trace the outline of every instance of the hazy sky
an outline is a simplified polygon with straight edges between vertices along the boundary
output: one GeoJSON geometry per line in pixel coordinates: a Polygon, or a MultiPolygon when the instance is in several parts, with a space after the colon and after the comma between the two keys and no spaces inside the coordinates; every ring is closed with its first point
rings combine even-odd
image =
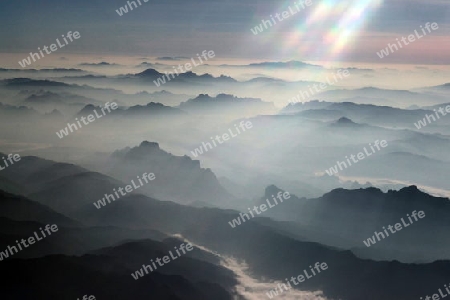
{"type": "Polygon", "coordinates": [[[162,56],[168,55],[192,56],[203,50],[214,50],[218,57],[226,57],[277,60],[300,60],[382,62],[426,64],[446,64],[450,62],[450,41],[449,36],[450,0],[312,0],[312,5],[257,35],[253,34],[250,29],[260,24],[262,19],[268,20],[271,14],[281,13],[298,1],[262,0],[170,0],[160,1],[150,0],[139,7],[120,17],[115,11],[127,3],[122,0],[42,0],[38,1],[22,0],[0,1],[0,53],[27,53],[45,45],[50,45],[57,38],[69,31],[80,31],[81,38],[67,47],[58,50],[58,54],[71,53],[162,56]],[[376,51],[387,46],[388,42],[395,42],[395,38],[410,34],[427,22],[439,23],[439,29],[382,60],[376,55],[376,51]]]}

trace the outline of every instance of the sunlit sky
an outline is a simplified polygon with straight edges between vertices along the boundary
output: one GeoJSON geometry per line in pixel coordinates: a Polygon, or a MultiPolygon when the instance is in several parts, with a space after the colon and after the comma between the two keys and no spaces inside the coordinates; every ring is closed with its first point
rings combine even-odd
{"type": "Polygon", "coordinates": [[[450,2],[445,0],[311,0],[312,5],[257,35],[253,34],[250,29],[260,24],[262,19],[268,20],[270,15],[281,13],[297,1],[261,0],[183,0],[149,1],[121,16],[115,11],[127,3],[122,0],[44,0],[40,1],[17,0],[0,2],[0,53],[27,53],[45,45],[50,45],[57,38],[69,31],[79,31],[82,38],[62,49],[58,49],[58,54],[71,53],[76,54],[143,55],[150,56],[171,55],[192,56],[205,49],[213,49],[220,57],[270,60],[339,61],[383,63],[445,64],[450,63],[450,41],[449,36],[450,2]],[[382,60],[375,54],[390,43],[395,42],[395,38],[411,34],[427,22],[439,23],[439,29],[382,60]]]}

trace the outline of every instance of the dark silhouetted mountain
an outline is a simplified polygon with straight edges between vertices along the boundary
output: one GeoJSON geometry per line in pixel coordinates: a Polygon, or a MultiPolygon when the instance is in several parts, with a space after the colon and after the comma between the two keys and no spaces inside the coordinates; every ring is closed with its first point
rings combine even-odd
{"type": "MultiPolygon", "coordinates": [[[[225,287],[230,291],[235,283],[233,272],[220,266],[220,260],[217,256],[194,247],[195,249],[178,258],[157,271],[160,273],[168,275],[180,275],[194,282],[211,282],[225,287]]],[[[178,248],[184,241],[174,238],[168,238],[160,242],[149,240],[142,240],[130,242],[117,246],[102,249],[92,252],[92,254],[103,255],[119,259],[128,265],[130,269],[138,269],[142,267],[142,263],[147,261],[151,258],[155,258],[159,256],[166,255],[171,251],[174,253],[175,246],[178,248]]]]}
{"type": "Polygon", "coordinates": [[[150,68],[140,73],[133,75],[136,77],[141,78],[147,80],[156,80],[159,78],[164,77],[167,83],[228,83],[233,83],[238,81],[228,76],[222,75],[218,77],[215,77],[209,74],[205,74],[199,75],[191,71],[183,73],[178,73],[178,75],[174,72],[169,71],[168,75],[161,73],[154,69],[150,68]],[[168,80],[166,76],[169,76],[170,80],[168,80]],[[171,72],[174,75],[170,75],[171,72]]]}
{"type": "Polygon", "coordinates": [[[346,127],[351,126],[360,126],[351,120],[345,117],[343,117],[341,118],[332,124],[334,126],[342,126],[346,127]]]}
{"type": "Polygon", "coordinates": [[[35,157],[29,157],[25,156],[18,162],[2,171],[0,175],[0,182],[5,182],[1,185],[8,187],[13,183],[14,185],[9,192],[14,192],[19,186],[21,195],[27,196],[29,198],[47,206],[60,213],[68,213],[81,207],[88,204],[94,208],[93,203],[104,197],[104,193],[112,193],[113,189],[119,187],[126,185],[112,178],[71,164],[59,163],[35,157]],[[6,182],[3,178],[7,178],[6,182]]]}
{"type": "Polygon", "coordinates": [[[23,103],[28,106],[44,112],[48,112],[54,110],[52,109],[57,109],[67,113],[68,114],[72,114],[76,111],[80,109],[87,104],[94,104],[98,105],[103,103],[94,99],[74,94],[68,93],[56,93],[48,91],[41,91],[37,93],[33,93],[24,99],[23,103]]]}
{"type": "Polygon", "coordinates": [[[236,80],[228,76],[222,75],[218,76],[220,77],[215,77],[207,73],[205,74],[199,75],[191,71],[187,71],[189,72],[179,74],[179,76],[175,78],[175,81],[183,81],[188,80],[186,81],[197,80],[203,82],[215,82],[230,83],[237,82],[236,80]]]}
{"type": "Polygon", "coordinates": [[[219,183],[213,172],[209,169],[201,169],[199,161],[193,160],[187,156],[175,156],[162,150],[157,143],[144,141],[137,147],[116,152],[111,156],[106,173],[125,182],[129,182],[137,176],[146,172],[155,174],[156,179],[145,185],[140,189],[140,193],[144,192],[160,199],[169,200],[185,204],[190,203],[203,203],[209,205],[229,205],[228,201],[233,199],[219,183]]]}
{"type": "Polygon", "coordinates": [[[103,62],[99,62],[101,63],[82,63],[78,65],[81,66],[91,66],[96,67],[113,66],[120,66],[119,64],[113,63],[103,62]]]}
{"type": "Polygon", "coordinates": [[[3,80],[3,83],[7,86],[5,87],[24,86],[30,86],[49,87],[67,87],[70,85],[60,82],[59,82],[48,80],[40,80],[25,78],[16,78],[12,79],[7,79],[3,80]]]}
{"type": "Polygon", "coordinates": [[[180,233],[186,238],[213,251],[245,261],[252,276],[283,280],[288,276],[302,274],[304,269],[316,262],[326,262],[330,268],[318,276],[308,280],[300,289],[311,291],[322,290],[327,298],[355,300],[366,299],[374,300],[383,299],[409,299],[425,294],[436,286],[436,282],[445,283],[449,275],[450,261],[441,261],[430,264],[412,265],[395,262],[376,262],[357,258],[349,251],[340,251],[309,242],[295,240],[261,223],[259,219],[249,220],[236,228],[232,228],[228,222],[240,215],[236,212],[207,208],[196,208],[178,205],[173,203],[156,201],[143,196],[135,195],[107,207],[98,212],[86,211],[79,213],[86,221],[105,224],[112,223],[125,227],[151,228],[165,232],[180,233]]]}
{"type": "Polygon", "coordinates": [[[4,118],[11,118],[9,119],[18,118],[37,118],[41,116],[38,112],[31,108],[24,106],[14,106],[0,103],[0,115],[4,118]]]}
{"type": "Polygon", "coordinates": [[[61,226],[69,227],[80,226],[81,224],[68,218],[63,215],[58,213],[47,207],[24,197],[14,195],[0,190],[0,217],[7,218],[18,221],[34,221],[42,223],[46,223],[57,224],[61,226]]]}
{"type": "MultiPolygon", "coordinates": [[[[64,285],[73,281],[71,291],[74,297],[86,292],[87,284],[96,296],[109,295],[115,299],[143,299],[151,292],[152,298],[160,289],[162,298],[165,291],[169,295],[179,295],[179,298],[171,297],[167,299],[230,299],[236,285],[236,281],[232,272],[220,266],[220,262],[216,256],[197,248],[183,256],[179,257],[166,266],[140,279],[139,282],[146,282],[145,287],[150,290],[144,295],[134,286],[128,285],[138,282],[130,276],[151,258],[162,257],[184,242],[173,238],[168,239],[165,235],[157,231],[147,229],[133,230],[114,227],[92,227],[66,228],[60,224],[65,223],[76,224],[69,219],[27,199],[9,194],[0,191],[0,212],[20,219],[42,219],[42,223],[27,221],[15,221],[0,216],[0,251],[12,245],[16,245],[14,241],[32,236],[47,224],[58,224],[58,231],[12,255],[2,257],[2,270],[10,270],[8,282],[1,282],[2,295],[12,299],[28,299],[28,293],[23,290],[34,290],[32,298],[66,299],[68,292],[64,290],[64,296],[60,297],[53,289],[47,289],[38,278],[53,276],[55,280],[64,285]],[[113,278],[115,287],[130,288],[126,293],[121,292],[113,297],[110,293],[114,289],[110,286],[100,284],[99,281],[113,278]],[[82,257],[48,256],[52,254],[81,255],[94,250],[94,255],[86,255],[82,257]],[[99,277],[93,283],[90,278],[95,276],[99,277]],[[122,294],[127,296],[123,298],[116,298],[122,294]],[[70,268],[71,272],[60,272],[70,268]],[[133,239],[137,241],[128,242],[124,241],[133,239]],[[75,280],[74,275],[80,276],[75,280]]],[[[147,291],[142,287],[142,292],[147,291]]]]}
{"type": "MultiPolygon", "coordinates": [[[[147,256],[136,247],[131,255],[121,250],[129,245],[124,245],[117,249],[113,249],[106,255],[85,255],[81,257],[69,257],[61,255],[56,255],[43,258],[27,260],[14,260],[2,262],[2,270],[9,273],[8,279],[0,283],[3,295],[9,299],[77,299],[87,294],[93,295],[98,299],[150,299],[173,300],[207,300],[211,299],[226,300],[233,299],[231,292],[222,286],[232,285],[235,281],[224,268],[186,257],[181,257],[166,266],[168,275],[157,271],[149,274],[135,281],[130,275],[152,257],[147,256]],[[199,280],[183,277],[184,273],[197,274],[197,278],[203,278],[206,280],[199,280]],[[133,260],[135,254],[139,257],[146,257],[138,263],[133,260]],[[70,289],[55,289],[55,286],[71,286],[70,289]],[[132,258],[133,263],[127,262],[126,257],[132,258]],[[47,282],[52,282],[54,286],[50,287],[47,282]],[[71,270],[66,272],[60,270],[71,270]],[[221,281],[220,285],[215,283],[221,281]],[[201,267],[201,271],[197,268],[201,267]]],[[[159,255],[168,247],[162,247],[156,244],[151,245],[147,242],[141,242],[146,247],[159,255]]]]}
{"type": "MultiPolygon", "coordinates": [[[[204,205],[221,206],[229,206],[234,197],[227,193],[211,170],[200,168],[200,163],[186,156],[180,157],[172,155],[160,149],[157,143],[144,142],[138,147],[128,149],[114,153],[108,163],[108,169],[107,173],[128,183],[134,179],[146,172],[155,174],[156,179],[140,188],[137,192],[156,196],[161,199],[171,200],[183,203],[196,203],[204,205]]],[[[68,214],[86,205],[93,207],[93,203],[103,198],[106,193],[111,194],[114,188],[123,187],[127,184],[105,175],[87,170],[71,164],[57,163],[35,157],[22,157],[18,163],[2,171],[0,178],[0,182],[3,186],[10,187],[9,192],[13,192],[20,188],[21,194],[48,206],[57,211],[68,214]]]]}
{"type": "Polygon", "coordinates": [[[315,100],[310,100],[312,101],[294,103],[290,103],[285,107],[281,110],[281,113],[291,114],[301,112],[307,110],[312,110],[325,109],[329,107],[329,106],[334,103],[331,102],[315,100]]]}
{"type": "MultiPolygon", "coordinates": [[[[314,102],[298,103],[289,105],[282,110],[282,113],[290,114],[295,113],[300,116],[311,118],[324,121],[328,121],[332,117],[340,116],[354,120],[361,123],[367,123],[378,126],[395,128],[397,127],[410,128],[416,130],[414,123],[424,118],[425,114],[431,114],[434,112],[420,109],[416,110],[408,109],[403,109],[386,106],[379,106],[367,104],[359,104],[348,102],[341,102],[337,103],[312,101],[314,102]]],[[[442,124],[450,124],[450,121],[446,122],[445,119],[442,124]]]]}
{"type": "Polygon", "coordinates": [[[99,112],[101,111],[101,107],[100,106],[96,106],[92,104],[88,104],[82,108],[77,114],[77,116],[87,116],[94,113],[93,112],[94,110],[98,110],[96,111],[99,112]]]}
{"type": "Polygon", "coordinates": [[[12,258],[21,257],[37,257],[52,254],[64,254],[71,255],[75,254],[79,255],[98,248],[112,246],[128,240],[151,238],[157,240],[162,240],[168,237],[159,231],[145,229],[137,230],[119,228],[111,226],[103,227],[93,227],[87,228],[80,222],[75,221],[64,216],[54,211],[47,207],[22,197],[10,194],[0,191],[0,207],[1,211],[0,220],[0,249],[4,249],[9,245],[15,245],[14,241],[32,236],[47,224],[50,225],[56,224],[58,228],[57,232],[49,236],[44,241],[47,243],[38,243],[40,247],[27,247],[21,252],[16,253],[12,258]]]}
{"type": "Polygon", "coordinates": [[[270,62],[254,63],[247,65],[250,67],[272,68],[308,68],[312,67],[317,68],[322,68],[321,66],[309,64],[304,62],[299,61],[295,61],[291,60],[293,61],[281,62],[270,62]]]}
{"type": "MultiPolygon", "coordinates": [[[[0,174],[0,178],[5,178],[21,187],[22,195],[39,190],[42,186],[60,178],[86,172],[86,169],[70,164],[59,163],[32,156],[23,156],[20,161],[2,171],[0,174]]],[[[0,153],[3,157],[5,155],[0,153]]]]}
{"type": "Polygon", "coordinates": [[[144,62],[138,65],[136,66],[139,67],[152,67],[154,64],[148,62],[144,62]]]}
{"type": "Polygon", "coordinates": [[[67,76],[63,78],[70,78],[74,79],[72,78],[88,79],[104,79],[108,77],[104,75],[97,75],[87,74],[89,75],[78,76],[74,77],[74,76],[69,77],[67,76]]]}
{"type": "Polygon", "coordinates": [[[150,68],[142,72],[135,75],[136,77],[140,77],[148,79],[155,80],[160,77],[164,76],[164,74],[157,71],[157,70],[150,68]]]}
{"type": "Polygon", "coordinates": [[[195,98],[194,98],[180,104],[180,108],[189,112],[202,114],[206,113],[211,114],[231,114],[250,115],[272,113],[276,110],[273,104],[274,103],[264,102],[260,99],[254,98],[239,98],[232,95],[224,94],[219,94],[215,97],[212,97],[206,94],[201,94],[195,98]]]}
{"type": "Polygon", "coordinates": [[[210,97],[209,95],[205,94],[200,94],[199,96],[193,99],[191,99],[186,102],[181,104],[180,106],[183,107],[187,107],[190,105],[194,106],[195,105],[202,106],[206,105],[225,104],[231,105],[234,104],[247,102],[248,103],[258,103],[262,102],[261,99],[251,98],[239,98],[232,95],[223,94],[219,94],[215,97],[210,97]]]}
{"type": "Polygon", "coordinates": [[[160,103],[150,102],[152,103],[149,103],[145,106],[138,105],[130,107],[121,111],[119,110],[116,114],[120,111],[122,115],[129,116],[135,116],[158,115],[184,115],[185,113],[179,109],[168,106],[166,106],[160,103]]]}
{"type": "Polygon", "coordinates": [[[47,205],[59,212],[67,213],[77,209],[82,205],[88,204],[94,208],[93,203],[104,197],[105,193],[112,193],[114,188],[126,186],[124,184],[114,179],[99,173],[86,171],[84,172],[59,178],[44,185],[36,192],[29,195],[31,199],[36,200],[43,204],[47,205]],[[90,191],[85,191],[87,187],[90,191]]]}
{"type": "Polygon", "coordinates": [[[147,100],[146,104],[150,98],[152,102],[157,102],[170,106],[177,106],[181,103],[192,96],[184,94],[178,94],[172,93],[166,90],[161,90],[163,91],[158,91],[151,93],[144,92],[136,94],[136,96],[140,96],[143,98],[145,94],[147,100]]]}
{"type": "MultiPolygon", "coordinates": [[[[307,239],[329,245],[347,249],[360,248],[357,253],[371,259],[384,260],[396,260],[408,262],[429,262],[441,259],[450,259],[450,243],[446,242],[445,237],[450,227],[450,220],[446,217],[450,212],[450,202],[448,198],[440,198],[431,196],[421,191],[415,185],[398,190],[385,193],[376,188],[359,189],[355,190],[336,189],[316,199],[299,198],[293,195],[281,205],[268,211],[265,216],[272,217],[280,221],[296,222],[298,225],[282,227],[287,231],[307,239]],[[410,228],[378,242],[369,249],[362,242],[373,236],[375,231],[382,232],[384,227],[401,223],[401,217],[409,224],[407,215],[421,210],[425,212],[426,217],[417,222],[412,224],[410,228]],[[427,234],[432,231],[433,235],[427,234]]],[[[274,186],[266,188],[265,196],[258,201],[259,204],[263,203],[281,190],[274,186]]]]}
{"type": "Polygon", "coordinates": [[[0,248],[2,252],[8,249],[7,246],[15,246],[17,251],[9,250],[14,252],[12,256],[10,251],[7,257],[2,256],[2,265],[4,262],[3,260],[8,260],[16,258],[28,258],[41,257],[46,255],[70,252],[70,248],[74,248],[75,241],[70,241],[66,240],[65,230],[58,227],[58,231],[44,238],[40,231],[40,228],[44,228],[46,224],[51,225],[56,224],[47,222],[43,223],[31,221],[16,221],[8,218],[0,217],[0,248]],[[30,237],[34,236],[35,231],[42,240],[35,240],[35,244],[25,247],[20,251],[16,241],[23,239],[27,240],[30,237]]]}
{"type": "MultiPolygon", "coordinates": [[[[151,102],[144,106],[139,105],[128,107],[120,107],[108,113],[110,115],[116,117],[129,117],[132,121],[131,117],[145,117],[149,116],[156,117],[179,116],[183,116],[187,114],[180,109],[164,105],[160,103],[151,102]]],[[[89,115],[95,115],[94,110],[101,114],[102,106],[86,105],[82,110],[77,113],[77,117],[83,116],[86,117],[89,115]]]]}
{"type": "Polygon", "coordinates": [[[80,105],[85,104],[89,104],[87,103],[93,104],[102,103],[94,99],[81,96],[68,93],[64,94],[59,94],[48,91],[37,94],[33,94],[27,97],[24,102],[28,104],[35,103],[46,104],[50,104],[57,105],[62,103],[71,104],[76,104],[80,105]]]}
{"type": "Polygon", "coordinates": [[[368,98],[381,100],[379,101],[371,101],[372,103],[376,103],[380,105],[394,105],[400,107],[408,107],[403,103],[413,103],[426,105],[430,103],[442,103],[446,101],[445,97],[438,95],[434,95],[430,93],[414,92],[406,90],[391,90],[372,87],[365,87],[352,90],[348,89],[330,90],[319,93],[321,99],[327,101],[331,101],[335,102],[340,101],[346,101],[351,98],[354,103],[360,96],[366,103],[368,98]],[[381,99],[386,99],[386,101],[382,103],[381,99]]]}
{"type": "Polygon", "coordinates": [[[164,56],[166,57],[159,57],[155,58],[158,60],[167,61],[176,61],[190,59],[187,57],[170,57],[164,56]]]}

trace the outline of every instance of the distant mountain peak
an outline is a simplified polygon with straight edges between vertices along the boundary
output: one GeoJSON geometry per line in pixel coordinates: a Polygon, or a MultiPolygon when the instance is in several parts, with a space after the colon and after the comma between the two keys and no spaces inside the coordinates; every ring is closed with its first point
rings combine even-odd
{"type": "Polygon", "coordinates": [[[185,106],[186,104],[201,103],[205,104],[208,103],[208,104],[213,103],[262,103],[262,100],[257,98],[240,98],[230,94],[221,93],[221,94],[216,95],[215,97],[211,96],[208,94],[200,94],[196,97],[180,104],[180,106],[185,106]]]}
{"type": "Polygon", "coordinates": [[[282,190],[273,184],[268,186],[267,186],[264,194],[266,198],[273,196],[271,195],[276,195],[279,191],[283,192],[283,190],[282,190]]]}
{"type": "Polygon", "coordinates": [[[173,107],[167,106],[161,103],[157,102],[149,102],[146,106],[138,105],[132,106],[125,110],[124,113],[130,115],[151,115],[149,114],[155,115],[164,114],[177,115],[181,115],[186,113],[178,109],[173,107]]]}
{"type": "Polygon", "coordinates": [[[200,94],[195,98],[192,100],[199,99],[212,99],[214,98],[208,95],[210,94],[200,94]]]}
{"type": "Polygon", "coordinates": [[[91,114],[96,108],[100,108],[92,104],[88,104],[82,108],[78,113],[78,115],[83,115],[87,113],[91,114]]]}
{"type": "Polygon", "coordinates": [[[160,149],[159,144],[155,142],[145,141],[143,141],[139,146],[139,148],[150,148],[155,149],[153,148],[160,149]]]}
{"type": "Polygon", "coordinates": [[[54,108],[51,112],[46,114],[48,116],[62,117],[63,115],[59,110],[55,109],[54,108]]]}
{"type": "Polygon", "coordinates": [[[339,125],[356,125],[358,124],[354,122],[350,119],[345,117],[341,117],[341,118],[334,123],[334,124],[339,125]]]}
{"type": "Polygon", "coordinates": [[[182,77],[194,78],[198,76],[197,74],[191,71],[187,71],[189,72],[186,72],[182,74],[184,76],[182,77]]]}
{"type": "Polygon", "coordinates": [[[254,63],[249,64],[250,67],[254,66],[261,67],[273,67],[280,68],[284,67],[295,68],[316,67],[320,67],[321,66],[306,63],[301,61],[290,60],[290,61],[283,62],[277,61],[266,62],[254,63]]]}
{"type": "Polygon", "coordinates": [[[362,188],[353,190],[350,190],[342,188],[333,189],[333,190],[329,192],[324,194],[322,198],[332,200],[339,199],[343,199],[347,198],[351,196],[362,195],[369,196],[377,196],[381,197],[383,195],[383,191],[378,188],[374,187],[370,187],[366,188],[362,188]]]}
{"type": "Polygon", "coordinates": [[[150,102],[145,106],[150,107],[159,107],[157,108],[167,107],[163,104],[158,102],[150,102]]]}
{"type": "Polygon", "coordinates": [[[397,192],[397,193],[403,196],[412,197],[410,196],[417,195],[429,195],[419,190],[419,189],[416,185],[412,185],[410,186],[405,187],[401,189],[397,192]]]}
{"type": "Polygon", "coordinates": [[[35,86],[33,87],[39,86],[43,86],[47,87],[48,86],[68,87],[71,85],[62,82],[58,82],[49,80],[42,80],[26,78],[14,78],[10,79],[5,79],[4,81],[7,85],[12,86],[35,86]]]}
{"type": "Polygon", "coordinates": [[[220,94],[219,94],[215,97],[218,98],[227,98],[231,97],[233,98],[237,98],[237,97],[231,94],[228,94],[222,93],[220,94]]]}
{"type": "Polygon", "coordinates": [[[403,191],[419,191],[418,187],[416,185],[413,185],[406,187],[400,190],[403,191]]]}
{"type": "Polygon", "coordinates": [[[142,141],[140,145],[129,149],[129,150],[124,153],[125,157],[134,160],[138,160],[154,154],[163,155],[168,155],[168,153],[167,153],[161,149],[158,143],[154,142],[146,141],[142,141]]]}
{"type": "Polygon", "coordinates": [[[136,74],[136,76],[143,77],[159,77],[165,75],[152,68],[149,68],[140,73],[136,74]]]}

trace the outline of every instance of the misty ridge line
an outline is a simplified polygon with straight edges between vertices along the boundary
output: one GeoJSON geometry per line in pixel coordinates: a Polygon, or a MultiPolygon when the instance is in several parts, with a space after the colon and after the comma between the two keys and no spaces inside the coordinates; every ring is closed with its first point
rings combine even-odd
{"type": "MultiPolygon", "coordinates": [[[[418,211],[420,212],[413,211],[410,216],[408,213],[407,216],[410,222],[408,225],[402,217],[401,220],[402,224],[401,223],[397,223],[393,226],[391,225],[387,226],[392,235],[393,234],[397,232],[403,230],[402,225],[403,223],[404,229],[414,223],[413,222],[411,218],[411,216],[413,217],[416,222],[420,219],[416,218],[419,217],[421,219],[425,217],[425,212],[423,211],[418,211]],[[392,229],[395,227],[395,230],[392,229]]],[[[383,230],[386,235],[386,236],[381,232],[377,232],[375,231],[373,236],[363,241],[366,247],[371,247],[369,246],[374,245],[378,242],[381,241],[380,236],[384,239],[389,236],[387,229],[383,226],[383,230]]]]}
{"type": "Polygon", "coordinates": [[[244,215],[249,220],[253,218],[255,218],[255,216],[252,211],[253,209],[258,216],[260,214],[263,212],[267,211],[268,208],[272,208],[278,205],[277,199],[282,203],[283,203],[283,199],[286,200],[290,198],[291,197],[289,192],[284,192],[279,191],[276,198],[272,194],[272,198],[276,204],[272,205],[267,197],[266,202],[269,207],[268,207],[264,204],[259,205],[260,212],[258,212],[258,206],[255,205],[253,208],[254,209],[248,208],[249,214],[250,212],[251,217],[246,213],[240,213],[238,218],[233,219],[233,220],[228,222],[229,224],[232,228],[236,228],[237,226],[242,224],[241,221],[244,223],[246,222],[244,215]]]}
{"type": "Polygon", "coordinates": [[[29,246],[35,244],[37,240],[38,241],[42,240],[53,233],[57,232],[58,230],[58,226],[54,224],[50,226],[48,223],[44,228],[45,229],[40,228],[41,237],[39,237],[38,232],[34,232],[32,236],[27,238],[26,240],[22,238],[20,242],[16,240],[17,247],[19,248],[19,251],[16,247],[16,246],[12,246],[8,245],[6,250],[2,252],[0,252],[0,261],[2,261],[7,258],[16,254],[20,251],[25,250],[21,248],[23,244],[24,248],[28,248],[29,246]],[[47,235],[45,234],[44,229],[47,233],[47,235]],[[14,249],[15,253],[12,253],[14,249]],[[28,244],[26,243],[28,240],[28,244]]]}
{"type": "Polygon", "coordinates": [[[311,87],[311,85],[308,85],[309,92],[304,90],[299,91],[299,94],[298,94],[291,98],[288,102],[293,104],[296,103],[302,102],[302,103],[306,100],[312,97],[312,96],[325,90],[330,86],[332,86],[341,80],[350,76],[350,72],[346,69],[342,71],[342,69],[338,69],[336,74],[333,74],[333,81],[332,82],[328,76],[326,78],[326,83],[314,84],[313,83],[314,91],[311,87]],[[302,100],[300,100],[300,95],[302,98],[302,100]]]}
{"type": "MultiPolygon", "coordinates": [[[[212,137],[210,138],[213,143],[213,145],[212,146],[210,142],[202,142],[201,146],[196,148],[192,151],[190,151],[191,153],[195,158],[201,155],[205,152],[205,153],[209,150],[211,150],[216,147],[217,147],[216,141],[216,139],[219,144],[222,144],[227,141],[231,138],[238,136],[241,132],[237,124],[234,124],[237,133],[235,136],[231,128],[228,129],[228,133],[224,133],[220,136],[216,134],[216,137],[212,137]],[[223,141],[221,141],[221,138],[223,138],[223,141]],[[229,133],[230,135],[227,134],[229,133]]],[[[251,121],[242,121],[238,124],[241,129],[243,133],[244,132],[248,129],[254,128],[253,127],[253,125],[251,121]]]]}
{"type": "Polygon", "coordinates": [[[201,55],[204,59],[206,61],[203,61],[198,53],[197,52],[197,57],[200,63],[196,65],[194,58],[191,58],[191,59],[193,66],[189,63],[185,63],[184,66],[186,70],[183,70],[183,66],[180,64],[178,65],[178,69],[180,73],[178,72],[176,66],[171,66],[174,70],[175,74],[173,72],[169,72],[165,71],[165,75],[162,76],[156,80],[153,81],[156,86],[159,87],[164,84],[166,83],[166,81],[165,77],[166,77],[168,81],[167,82],[176,77],[177,77],[182,73],[186,73],[188,71],[192,70],[193,67],[196,67],[201,65],[208,61],[208,57],[210,58],[211,59],[215,57],[215,54],[213,50],[211,50],[207,52],[207,50],[203,50],[202,55],[201,55]],[[170,74],[172,77],[171,79],[169,76],[170,74]],[[207,58],[206,55],[208,56],[207,58]]]}
{"type": "Polygon", "coordinates": [[[289,291],[292,287],[290,283],[291,281],[294,285],[298,285],[306,280],[316,276],[321,273],[321,270],[324,271],[328,269],[328,267],[327,263],[323,262],[323,263],[316,262],[313,268],[310,264],[309,268],[312,275],[308,274],[308,272],[305,268],[303,271],[303,274],[301,274],[296,277],[292,276],[288,281],[287,277],[286,280],[285,278],[286,284],[282,283],[279,283],[276,288],[267,292],[266,293],[269,299],[272,299],[285,291],[289,291]],[[316,271],[313,270],[315,269],[316,271]],[[297,283],[296,281],[297,278],[297,283]],[[316,273],[317,270],[317,274],[316,273]]]}
{"type": "MultiPolygon", "coordinates": [[[[186,254],[186,249],[187,251],[191,251],[194,249],[192,244],[187,242],[187,246],[184,243],[179,246],[181,248],[174,247],[175,251],[178,255],[179,256],[174,256],[171,249],[169,252],[170,256],[170,257],[167,255],[162,258],[156,258],[155,260],[158,264],[161,267],[180,257],[184,254],[186,254]],[[181,250],[182,254],[178,251],[181,250]],[[163,262],[161,265],[161,259],[163,262]]],[[[151,260],[151,264],[153,265],[147,265],[143,264],[141,269],[138,270],[131,274],[132,278],[136,280],[143,277],[147,274],[149,274],[149,269],[151,273],[152,272],[156,270],[158,268],[152,258],[151,260]]]]}
{"type": "MultiPolygon", "coordinates": [[[[128,8],[126,4],[125,6],[121,7],[117,10],[116,11],[119,16],[121,16],[127,13],[128,13],[128,8]]],[[[136,7],[134,8],[138,8],[138,6],[135,1],[127,1],[128,6],[130,7],[130,11],[134,10],[131,4],[132,4],[136,7]]],[[[142,4],[140,0],[136,0],[139,4],[139,6],[142,6],[142,4]]],[[[145,3],[149,2],[149,0],[141,0],[145,3]]]]}
{"type": "Polygon", "coordinates": [[[110,113],[111,113],[111,109],[114,110],[118,108],[118,104],[116,102],[112,102],[111,105],[107,102],[104,107],[101,108],[102,115],[98,114],[96,109],[93,110],[94,114],[89,114],[87,118],[83,117],[82,115],[78,121],[78,118],[75,118],[77,124],[73,123],[67,123],[67,126],[63,129],[62,129],[58,132],[56,132],[56,135],[61,139],[69,135],[69,134],[74,132],[74,129],[77,130],[81,129],[83,127],[80,122],[80,119],[83,123],[84,125],[88,125],[98,119],[106,115],[105,109],[110,113]]]}
{"type": "Polygon", "coordinates": [[[49,48],[45,45],[44,44],[42,51],[39,46],[38,48],[39,53],[37,53],[30,52],[30,55],[26,58],[21,61],[18,62],[21,67],[24,68],[32,64],[31,59],[34,62],[44,57],[43,49],[45,51],[47,55],[57,51],[57,50],[62,48],[69,44],[70,43],[66,40],[66,36],[72,43],[74,40],[72,39],[78,39],[81,37],[79,32],[77,31],[73,32],[73,35],[71,31],[70,30],[67,34],[67,36],[62,35],[63,39],[65,43],[63,46],[59,40],[59,38],[56,39],[57,45],[58,43],[59,49],[56,44],[51,44],[49,48]],[[48,50],[50,47],[50,53],[48,50]],[[39,54],[40,53],[41,57],[39,54]]]}
{"type": "MultiPolygon", "coordinates": [[[[351,154],[350,157],[355,164],[364,159],[376,153],[376,152],[371,143],[369,143],[369,145],[372,151],[371,153],[367,151],[366,147],[363,148],[364,152],[360,152],[356,155],[358,159],[355,158],[355,155],[351,154]]],[[[326,173],[330,176],[332,176],[339,173],[338,166],[341,171],[343,171],[342,164],[346,170],[348,167],[345,161],[337,161],[336,165],[326,170],[326,173]]],[[[388,146],[388,144],[386,140],[381,140],[383,141],[375,140],[374,145],[377,149],[379,151],[381,150],[380,145],[383,149],[384,148],[388,146]]],[[[346,159],[350,167],[352,165],[348,156],[345,156],[346,159]]]]}
{"type": "MultiPolygon", "coordinates": [[[[388,56],[393,53],[399,50],[397,46],[398,43],[399,48],[403,48],[402,43],[398,40],[400,39],[396,38],[397,43],[397,44],[391,44],[389,42],[387,47],[382,49],[378,52],[376,52],[376,53],[380,59],[381,59],[388,56]]],[[[427,35],[427,33],[424,28],[420,24],[421,31],[422,29],[423,36],[418,33],[417,30],[418,29],[414,30],[414,34],[410,34],[407,38],[410,43],[406,42],[406,37],[402,36],[401,40],[405,46],[409,45],[411,43],[415,42],[417,37],[417,40],[427,35]]],[[[430,24],[428,21],[425,25],[426,30],[427,29],[428,33],[432,33],[431,32],[430,28],[434,30],[440,29],[437,23],[435,22],[430,24]]]]}
{"type": "MultiPolygon", "coordinates": [[[[290,10],[283,11],[281,14],[282,18],[280,18],[280,13],[276,13],[275,16],[278,20],[280,22],[298,13],[306,8],[305,5],[308,7],[312,5],[312,0],[301,0],[296,3],[292,4],[295,6],[296,10],[295,12],[290,5],[288,8],[290,10]]],[[[253,34],[256,35],[273,26],[277,23],[272,15],[270,15],[270,20],[271,18],[272,22],[269,20],[261,20],[261,23],[253,28],[250,29],[253,34]],[[266,25],[269,24],[269,26],[266,25]]]]}
{"type": "MultiPolygon", "coordinates": [[[[127,194],[132,192],[145,185],[144,184],[138,174],[137,178],[140,184],[141,185],[136,185],[133,178],[133,180],[131,180],[131,184],[125,186],[125,188],[119,187],[117,190],[114,187],[113,191],[117,198],[114,197],[113,194],[107,194],[105,193],[104,197],[96,202],[92,204],[98,209],[99,209],[111,203],[111,201],[115,201],[117,200],[122,196],[126,196],[127,194]],[[126,192],[126,193],[123,192],[124,188],[126,192]],[[120,195],[118,193],[119,191],[120,195]]],[[[144,183],[147,184],[151,181],[155,180],[155,178],[156,178],[154,173],[145,173],[142,175],[142,179],[146,182],[144,183]]]]}
{"type": "Polygon", "coordinates": [[[439,112],[443,115],[441,116],[446,116],[448,112],[449,114],[450,112],[450,105],[447,105],[445,108],[445,113],[443,107],[439,107],[436,111],[436,109],[433,109],[435,113],[436,117],[435,119],[435,116],[431,114],[431,115],[426,114],[424,118],[415,123],[414,124],[419,131],[422,128],[427,126],[427,125],[440,119],[440,117],[438,113],[439,112]],[[432,122],[431,120],[432,118],[432,122]],[[428,124],[427,122],[428,120],[428,124]]]}

